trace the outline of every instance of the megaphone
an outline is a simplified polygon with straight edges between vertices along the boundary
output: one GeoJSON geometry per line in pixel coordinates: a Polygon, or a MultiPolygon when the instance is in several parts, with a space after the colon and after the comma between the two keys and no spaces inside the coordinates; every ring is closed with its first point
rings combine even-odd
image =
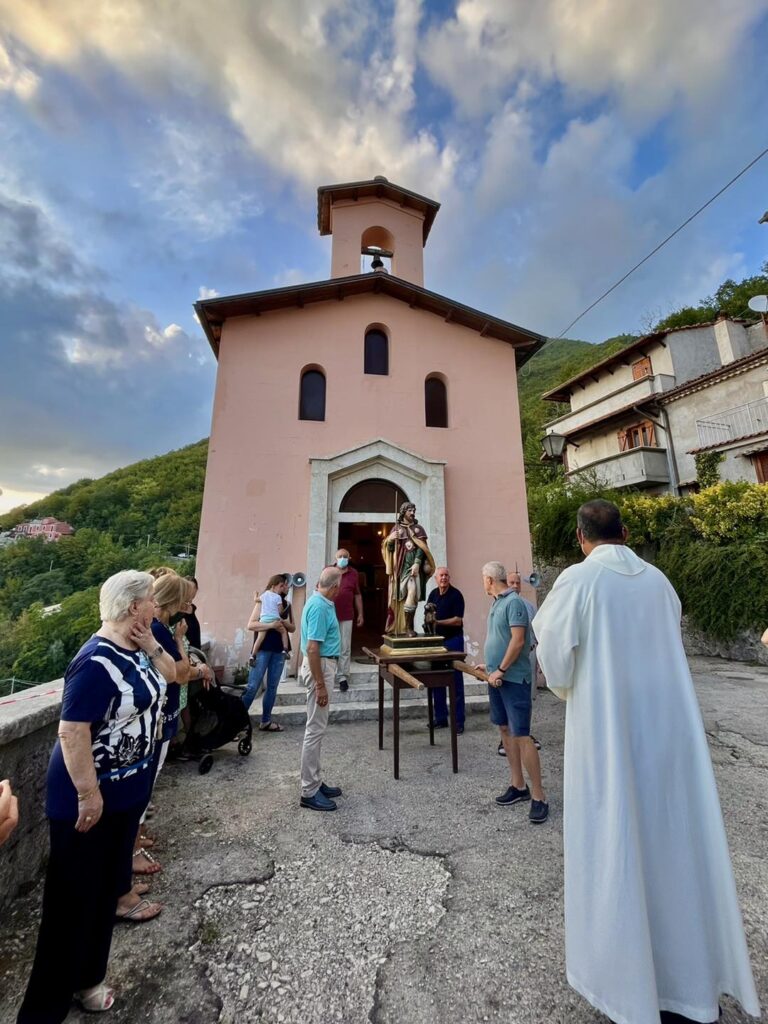
{"type": "Polygon", "coordinates": [[[528,584],[534,588],[538,588],[541,583],[541,577],[539,573],[534,570],[529,576],[524,576],[523,581],[528,584]]]}
{"type": "Polygon", "coordinates": [[[299,589],[306,586],[306,575],[302,572],[297,572],[292,574],[288,573],[287,574],[289,581],[289,585],[294,588],[299,589]]]}

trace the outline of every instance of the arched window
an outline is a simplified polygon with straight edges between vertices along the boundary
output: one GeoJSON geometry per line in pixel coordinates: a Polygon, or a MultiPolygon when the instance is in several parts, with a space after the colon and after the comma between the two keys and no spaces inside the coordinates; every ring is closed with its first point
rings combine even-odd
{"type": "Polygon", "coordinates": [[[300,392],[299,419],[304,420],[325,421],[326,396],[326,379],[324,374],[320,369],[310,368],[304,370],[301,375],[300,392]]]}
{"type": "Polygon", "coordinates": [[[446,383],[439,377],[434,375],[426,378],[425,383],[425,419],[427,427],[440,427],[444,428],[448,426],[447,397],[446,383]]]}
{"type": "Polygon", "coordinates": [[[371,328],[365,333],[364,354],[364,374],[388,375],[388,338],[384,331],[379,328],[371,328]]]}

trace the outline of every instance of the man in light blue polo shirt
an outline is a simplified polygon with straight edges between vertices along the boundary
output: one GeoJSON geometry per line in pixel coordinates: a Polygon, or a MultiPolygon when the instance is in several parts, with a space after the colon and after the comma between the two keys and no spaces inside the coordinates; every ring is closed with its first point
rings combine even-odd
{"type": "Polygon", "coordinates": [[[342,795],[341,788],[326,785],[321,778],[321,743],[328,724],[330,695],[336,673],[338,658],[341,652],[341,636],[334,601],[340,589],[342,573],[338,567],[328,567],[321,573],[316,590],[309,598],[302,612],[300,645],[304,656],[298,678],[307,688],[307,717],[301,757],[301,793],[300,806],[319,811],[331,811],[337,808],[334,798],[342,795]]]}
{"type": "Polygon", "coordinates": [[[547,820],[549,810],[542,787],[539,756],[530,736],[531,707],[531,665],[529,653],[531,644],[530,616],[523,602],[513,589],[507,587],[505,566],[498,562],[488,562],[482,569],[484,590],[493,600],[488,618],[484,668],[488,676],[491,723],[499,726],[510,769],[511,782],[505,793],[496,798],[497,804],[506,805],[531,800],[529,819],[534,825],[547,820]],[[524,783],[523,766],[530,780],[531,790],[524,783]]]}

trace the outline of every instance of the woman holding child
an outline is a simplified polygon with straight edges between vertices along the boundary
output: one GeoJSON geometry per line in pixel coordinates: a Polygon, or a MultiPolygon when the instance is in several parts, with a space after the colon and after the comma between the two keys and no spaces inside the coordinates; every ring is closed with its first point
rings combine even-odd
{"type": "Polygon", "coordinates": [[[289,578],[284,574],[275,574],[269,580],[262,595],[258,595],[247,626],[255,635],[247,687],[242,698],[246,709],[250,708],[266,673],[266,688],[263,699],[260,731],[271,732],[282,732],[282,728],[277,722],[273,722],[271,717],[279,683],[289,650],[288,633],[294,632],[295,627],[290,617],[290,610],[286,600],[289,587],[289,578]]]}

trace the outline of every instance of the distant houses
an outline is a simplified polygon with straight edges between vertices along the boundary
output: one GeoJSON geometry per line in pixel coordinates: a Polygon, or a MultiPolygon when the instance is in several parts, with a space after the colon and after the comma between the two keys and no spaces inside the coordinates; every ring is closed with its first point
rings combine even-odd
{"type": "Polygon", "coordinates": [[[36,519],[18,524],[10,530],[3,534],[0,543],[4,540],[6,543],[26,537],[40,537],[47,542],[57,542],[63,537],[74,535],[75,529],[69,524],[52,517],[45,517],[40,519],[36,519]]]}
{"type": "Polygon", "coordinates": [[[641,338],[542,395],[543,399],[570,405],[569,411],[545,425],[548,455],[562,458],[568,478],[591,470],[605,486],[644,488],[650,493],[684,494],[699,487],[696,456],[712,452],[721,480],[768,483],[768,323],[753,324],[721,315],[716,321],[659,331],[641,338]]]}

